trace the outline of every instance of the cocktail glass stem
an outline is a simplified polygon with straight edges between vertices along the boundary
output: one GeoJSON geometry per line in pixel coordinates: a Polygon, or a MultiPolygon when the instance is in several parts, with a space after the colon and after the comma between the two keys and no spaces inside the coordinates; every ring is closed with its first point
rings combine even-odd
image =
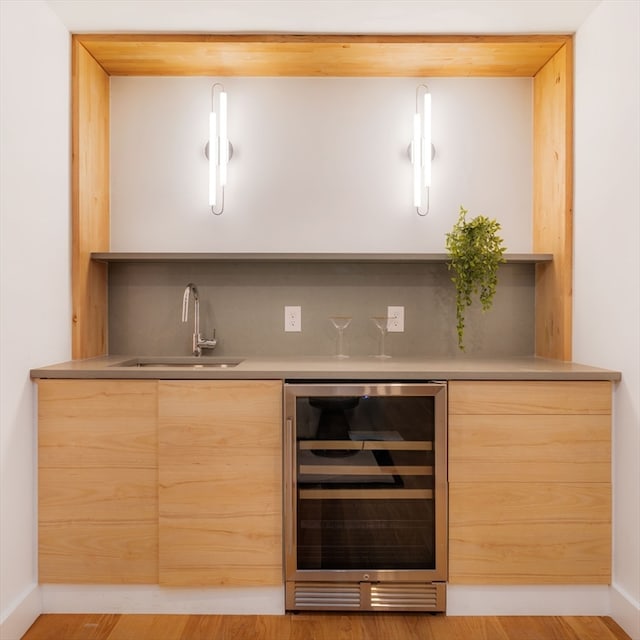
{"type": "Polygon", "coordinates": [[[392,356],[386,354],[385,347],[385,340],[387,332],[388,326],[388,317],[372,317],[372,320],[376,326],[380,333],[378,340],[378,353],[375,357],[382,358],[388,358],[392,356]]]}
{"type": "Polygon", "coordinates": [[[350,325],[352,318],[349,316],[331,316],[330,320],[337,332],[336,345],[336,357],[341,358],[348,358],[349,356],[345,353],[344,342],[344,330],[350,325]]]}
{"type": "Polygon", "coordinates": [[[383,330],[380,331],[379,342],[379,354],[377,354],[381,357],[385,357],[387,355],[385,352],[385,338],[386,332],[383,330]]]}
{"type": "Polygon", "coordinates": [[[341,326],[336,330],[338,331],[337,340],[337,357],[346,357],[346,354],[344,352],[344,330],[341,326]]]}

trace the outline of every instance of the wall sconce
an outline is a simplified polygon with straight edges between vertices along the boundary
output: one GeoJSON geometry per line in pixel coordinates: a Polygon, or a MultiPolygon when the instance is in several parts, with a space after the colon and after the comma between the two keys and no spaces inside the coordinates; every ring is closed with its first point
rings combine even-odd
{"type": "Polygon", "coordinates": [[[233,148],[228,138],[227,127],[227,94],[221,83],[215,83],[211,90],[211,109],[209,121],[209,140],[205,148],[205,154],[209,161],[209,204],[213,214],[220,215],[224,209],[224,190],[227,180],[227,165],[233,154],[233,148]]]}
{"type": "Polygon", "coordinates": [[[413,199],[418,215],[425,216],[429,210],[429,191],[431,183],[431,164],[435,153],[431,139],[431,95],[427,86],[423,84],[416,87],[416,109],[413,122],[413,137],[410,147],[410,156],[413,167],[413,199]]]}

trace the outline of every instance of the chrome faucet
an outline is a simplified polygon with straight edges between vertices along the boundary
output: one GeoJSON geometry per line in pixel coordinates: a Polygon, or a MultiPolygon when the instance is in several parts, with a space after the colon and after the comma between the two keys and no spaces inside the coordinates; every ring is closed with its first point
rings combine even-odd
{"type": "Polygon", "coordinates": [[[203,338],[200,333],[200,322],[199,295],[197,287],[194,283],[189,283],[186,287],[183,295],[182,316],[182,322],[185,323],[188,321],[188,315],[190,294],[193,293],[194,303],[194,330],[192,342],[193,350],[193,355],[198,357],[202,355],[202,349],[214,349],[217,345],[217,341],[215,337],[215,328],[213,337],[211,340],[203,338]]]}

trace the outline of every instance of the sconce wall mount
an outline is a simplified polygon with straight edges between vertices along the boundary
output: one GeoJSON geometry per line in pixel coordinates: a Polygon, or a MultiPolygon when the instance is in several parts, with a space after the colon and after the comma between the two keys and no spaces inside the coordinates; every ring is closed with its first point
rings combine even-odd
{"type": "Polygon", "coordinates": [[[419,216],[426,216],[429,210],[429,191],[431,184],[431,168],[432,160],[435,156],[435,150],[432,144],[431,115],[431,95],[427,85],[421,84],[416,89],[416,104],[413,122],[413,138],[409,148],[410,156],[413,167],[413,203],[419,216]]]}
{"type": "Polygon", "coordinates": [[[228,163],[233,154],[233,148],[228,138],[227,123],[227,94],[221,83],[214,83],[211,90],[211,108],[209,120],[209,140],[205,147],[205,154],[209,161],[209,204],[213,214],[220,215],[224,209],[224,191],[227,181],[227,169],[228,163]]]}

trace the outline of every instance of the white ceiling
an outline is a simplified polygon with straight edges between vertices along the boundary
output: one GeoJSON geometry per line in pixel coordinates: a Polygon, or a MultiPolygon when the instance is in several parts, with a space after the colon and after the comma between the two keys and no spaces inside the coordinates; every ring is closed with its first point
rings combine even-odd
{"type": "Polygon", "coordinates": [[[71,33],[104,32],[284,33],[459,34],[574,33],[601,0],[46,0],[71,33]]]}

